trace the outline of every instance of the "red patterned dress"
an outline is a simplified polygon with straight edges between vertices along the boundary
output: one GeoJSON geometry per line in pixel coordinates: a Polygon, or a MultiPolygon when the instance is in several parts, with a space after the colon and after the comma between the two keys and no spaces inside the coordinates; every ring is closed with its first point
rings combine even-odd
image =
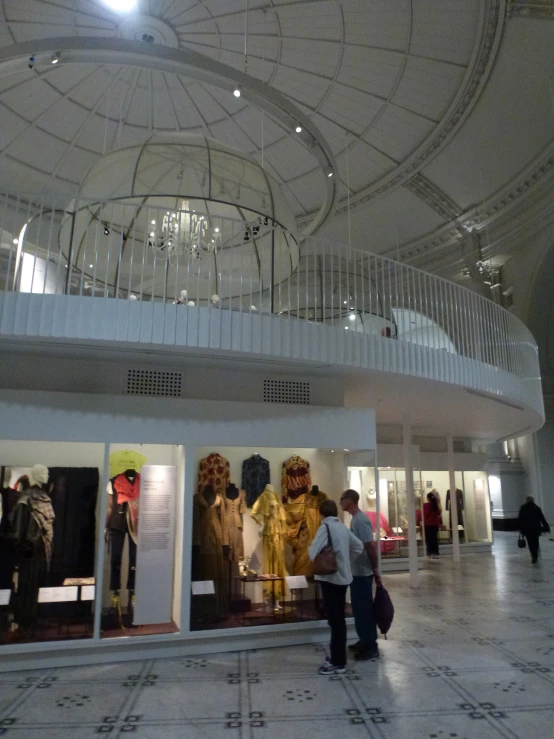
{"type": "Polygon", "coordinates": [[[226,489],[230,481],[230,470],[229,461],[218,453],[211,453],[209,456],[201,460],[199,464],[198,487],[198,492],[202,492],[206,486],[210,485],[216,493],[220,494],[224,499],[226,489]]]}

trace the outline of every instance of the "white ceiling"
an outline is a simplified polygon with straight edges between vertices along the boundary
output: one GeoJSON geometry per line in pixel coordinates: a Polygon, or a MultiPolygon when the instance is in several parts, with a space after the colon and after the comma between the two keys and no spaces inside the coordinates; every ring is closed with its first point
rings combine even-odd
{"type": "MultiPolygon", "coordinates": [[[[351,189],[353,245],[377,252],[389,251],[437,230],[452,220],[442,209],[404,185],[407,178],[421,172],[435,189],[450,199],[452,213],[465,210],[487,198],[512,179],[554,138],[554,106],[549,79],[554,79],[554,22],[519,19],[504,20],[502,0],[250,0],[248,19],[248,72],[286,94],[311,117],[330,143],[338,163],[343,206],[351,189]],[[412,160],[418,165],[408,174],[407,167],[412,160]]],[[[21,190],[72,193],[88,168],[107,150],[145,139],[152,132],[163,129],[206,133],[256,156],[280,183],[298,219],[320,208],[322,194],[321,174],[315,160],[291,133],[227,91],[169,73],[123,66],[63,64],[0,76],[0,187],[21,190]]],[[[244,71],[245,0],[138,0],[140,23],[109,10],[103,0],[2,0],[0,7],[0,46],[63,36],[131,37],[146,30],[160,43],[193,50],[244,71]]],[[[322,234],[345,242],[347,238],[346,217],[340,214],[330,221],[322,234]]]]}

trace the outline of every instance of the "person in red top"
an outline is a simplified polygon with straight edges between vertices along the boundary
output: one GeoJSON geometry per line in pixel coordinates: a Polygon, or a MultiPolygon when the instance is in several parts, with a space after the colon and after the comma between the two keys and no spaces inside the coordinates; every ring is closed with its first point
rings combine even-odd
{"type": "Polygon", "coordinates": [[[436,497],[430,492],[427,496],[427,502],[424,503],[423,512],[427,555],[432,557],[433,559],[437,559],[439,554],[438,537],[439,526],[442,524],[441,515],[441,507],[436,497]]]}

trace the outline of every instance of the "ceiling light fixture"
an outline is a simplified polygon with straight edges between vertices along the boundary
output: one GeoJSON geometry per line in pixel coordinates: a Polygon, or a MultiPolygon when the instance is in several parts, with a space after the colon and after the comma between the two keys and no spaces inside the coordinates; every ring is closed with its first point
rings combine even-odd
{"type": "Polygon", "coordinates": [[[236,98],[240,98],[241,96],[241,90],[239,86],[237,85],[234,90],[233,93],[233,94],[236,98]]]}
{"type": "Polygon", "coordinates": [[[352,321],[354,321],[356,317],[355,314],[350,314],[349,316],[349,320],[352,321]]]}
{"type": "Polygon", "coordinates": [[[296,133],[298,133],[298,134],[302,132],[302,127],[299,125],[297,125],[295,129],[296,133]]]}
{"type": "Polygon", "coordinates": [[[54,53],[51,58],[51,64],[55,64],[54,65],[59,63],[61,58],[61,52],[58,51],[54,53]]]}
{"type": "Polygon", "coordinates": [[[104,0],[104,2],[108,7],[116,12],[129,12],[135,9],[137,4],[137,0],[104,0]]]}
{"type": "Polygon", "coordinates": [[[330,166],[327,170],[327,174],[326,172],[328,178],[332,178],[334,174],[333,170],[330,166]]]}

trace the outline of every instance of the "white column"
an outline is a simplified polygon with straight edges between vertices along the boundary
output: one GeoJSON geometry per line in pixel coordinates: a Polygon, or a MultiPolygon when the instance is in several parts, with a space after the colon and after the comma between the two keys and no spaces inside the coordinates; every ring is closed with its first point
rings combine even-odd
{"type": "Polygon", "coordinates": [[[453,553],[453,558],[455,562],[460,562],[460,548],[458,524],[456,487],[455,476],[453,442],[453,435],[447,435],[447,458],[449,473],[450,503],[450,511],[452,535],[453,553]]]}
{"type": "Polygon", "coordinates": [[[374,474],[376,498],[376,532],[374,532],[378,556],[378,568],[381,572],[381,548],[380,525],[380,496],[379,473],[377,458],[377,450],[374,451],[374,474]]]}
{"type": "Polygon", "coordinates": [[[411,587],[416,588],[418,585],[418,561],[416,529],[415,496],[414,497],[413,476],[412,443],[411,425],[406,421],[403,426],[404,463],[405,471],[408,514],[409,561],[410,581],[411,587]]]}

